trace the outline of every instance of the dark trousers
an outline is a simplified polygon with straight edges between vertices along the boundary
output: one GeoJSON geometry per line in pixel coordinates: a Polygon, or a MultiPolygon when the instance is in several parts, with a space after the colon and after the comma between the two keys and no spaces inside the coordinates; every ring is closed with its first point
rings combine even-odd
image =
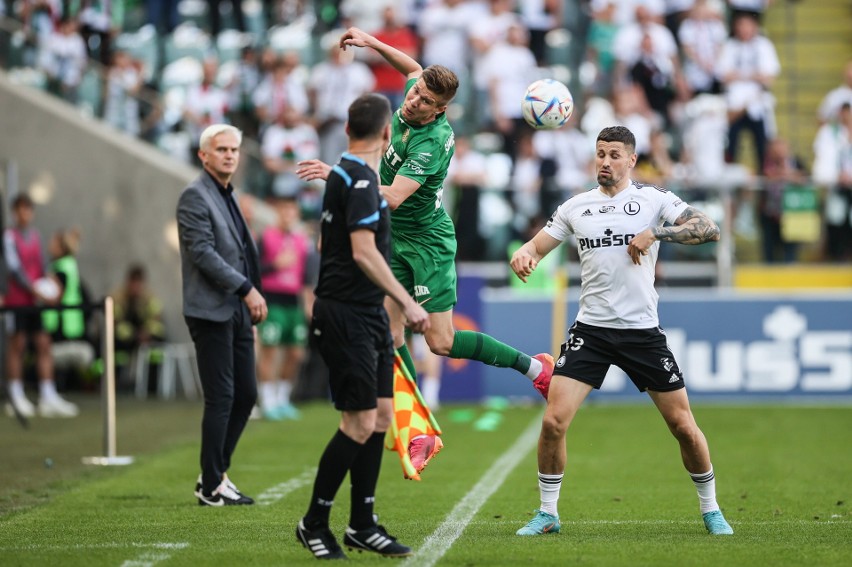
{"type": "Polygon", "coordinates": [[[739,145],[740,134],[745,130],[752,132],[755,150],[757,158],[757,171],[762,174],[765,164],[767,143],[766,122],[762,119],[753,119],[746,112],[731,122],[729,126],[728,139],[728,145],[726,153],[727,162],[732,163],[736,162],[739,145]]]}
{"type": "Polygon", "coordinates": [[[209,495],[220,484],[231,463],[231,457],[248,420],[257,397],[253,332],[248,309],[242,304],[229,321],[218,322],[190,317],[184,317],[196,349],[199,370],[204,396],[204,410],[202,424],[201,461],[203,491],[209,495]]]}

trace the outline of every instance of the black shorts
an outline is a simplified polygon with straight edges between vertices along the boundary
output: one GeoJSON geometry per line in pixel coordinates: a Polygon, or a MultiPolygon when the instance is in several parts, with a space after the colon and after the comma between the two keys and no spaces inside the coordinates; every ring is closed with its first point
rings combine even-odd
{"type": "Polygon", "coordinates": [[[33,334],[43,330],[42,311],[28,311],[26,312],[16,312],[12,313],[12,322],[10,330],[11,333],[18,333],[33,334]]]}
{"type": "Polygon", "coordinates": [[[330,389],[336,409],[343,411],[357,411],[377,408],[377,398],[393,398],[393,374],[394,352],[388,316],[384,306],[358,306],[321,298],[317,298],[314,305],[310,336],[313,344],[319,351],[330,371],[330,389]]]}
{"type": "Polygon", "coordinates": [[[561,346],[560,354],[555,365],[554,374],[570,377],[600,389],[610,365],[614,364],[625,372],[640,391],[673,391],[685,387],[683,377],[673,354],[668,346],[665,334],[661,327],[646,329],[614,329],[592,326],[578,321],[570,328],[568,341],[561,346]]]}

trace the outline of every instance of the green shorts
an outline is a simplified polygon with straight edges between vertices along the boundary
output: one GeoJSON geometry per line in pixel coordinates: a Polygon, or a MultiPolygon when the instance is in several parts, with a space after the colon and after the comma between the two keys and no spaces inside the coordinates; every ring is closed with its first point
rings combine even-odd
{"type": "Polygon", "coordinates": [[[457,279],[455,265],[457,245],[454,228],[451,220],[447,217],[447,222],[429,230],[427,234],[419,234],[414,237],[393,233],[392,240],[391,268],[395,276],[406,289],[423,307],[428,313],[441,313],[451,310],[457,302],[457,279]]]}
{"type": "Polygon", "coordinates": [[[281,345],[294,346],[302,346],[306,344],[307,332],[307,326],[304,313],[300,306],[292,305],[283,305],[269,304],[268,309],[268,318],[257,326],[261,344],[265,346],[277,346],[281,345]]]}

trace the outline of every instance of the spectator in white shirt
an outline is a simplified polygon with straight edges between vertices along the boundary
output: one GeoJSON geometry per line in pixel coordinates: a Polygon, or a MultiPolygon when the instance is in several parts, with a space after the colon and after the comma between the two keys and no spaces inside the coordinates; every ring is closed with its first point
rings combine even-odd
{"type": "Polygon", "coordinates": [[[653,58],[660,60],[668,60],[675,73],[679,72],[679,56],[677,42],[668,28],[661,24],[661,14],[643,4],[639,4],[635,9],[636,21],[622,27],[616,35],[613,42],[613,52],[616,60],[615,81],[615,87],[629,81],[627,74],[642,56],[641,43],[646,36],[650,36],[650,42],[653,47],[653,58]]]}
{"type": "Polygon", "coordinates": [[[683,54],[683,71],[685,80],[693,96],[704,93],[718,93],[720,88],[715,75],[715,66],[722,48],[728,37],[728,32],[719,12],[712,6],[708,0],[697,0],[695,4],[681,24],[679,29],[678,38],[683,54]]]}
{"type": "Polygon", "coordinates": [[[734,19],[733,36],[724,45],[715,71],[724,88],[728,108],[729,124],[728,145],[726,158],[730,162],[736,161],[740,133],[745,129],[752,133],[758,160],[755,168],[761,172],[766,159],[767,141],[771,136],[774,125],[774,99],[768,90],[780,72],[780,65],[774,45],[768,38],[759,34],[758,21],[753,14],[741,13],[734,19]]]}
{"type": "Polygon", "coordinates": [[[424,8],[419,23],[418,32],[422,40],[422,57],[424,67],[437,64],[445,66],[461,77],[465,77],[471,61],[471,48],[468,36],[468,29],[472,22],[479,20],[487,11],[477,2],[469,2],[465,0],[438,0],[424,8]]]}
{"type": "Polygon", "coordinates": [[[494,45],[484,57],[481,69],[483,76],[487,81],[492,122],[497,131],[503,138],[503,152],[514,159],[517,151],[516,144],[521,131],[529,129],[522,116],[521,104],[527,87],[536,77],[536,60],[528,45],[527,31],[520,22],[514,22],[507,31],[507,39],[494,45]]]}
{"type": "Polygon", "coordinates": [[[373,90],[375,83],[374,75],[365,63],[354,60],[353,50],[343,51],[336,43],[329,47],[326,61],[319,63],[313,67],[308,83],[308,95],[311,102],[313,123],[319,136],[320,144],[319,158],[326,163],[335,163],[348,146],[348,138],[344,126],[347,119],[349,105],[360,96],[373,90]]]}
{"type": "Polygon", "coordinates": [[[285,105],[278,115],[277,120],[266,129],[262,137],[261,150],[264,168],[273,175],[271,190],[273,195],[280,197],[299,197],[305,187],[305,183],[295,174],[298,162],[319,157],[319,138],[315,129],[305,121],[304,117],[297,109],[285,105]]]}
{"type": "Polygon", "coordinates": [[[294,52],[288,52],[277,56],[274,61],[271,71],[262,79],[253,96],[253,101],[255,112],[260,124],[260,131],[261,137],[265,128],[278,117],[286,106],[290,106],[301,114],[307,113],[309,108],[309,101],[306,87],[298,71],[300,62],[298,54],[294,52]]]}
{"type": "Polygon", "coordinates": [[[104,120],[116,128],[132,136],[138,136],[140,132],[140,106],[137,97],[142,86],[143,81],[139,62],[134,60],[127,51],[120,50],[114,50],[112,56],[112,64],[107,71],[106,92],[104,110],[104,120]]]}
{"type": "Polygon", "coordinates": [[[46,72],[49,82],[49,88],[70,102],[76,103],[78,88],[82,80],[83,73],[87,65],[88,57],[85,43],[78,32],[78,23],[72,19],[66,19],[61,22],[56,31],[50,35],[43,46],[40,56],[42,69],[46,72]]]}
{"type": "Polygon", "coordinates": [[[226,113],[229,107],[229,97],[226,90],[217,85],[216,81],[219,68],[219,61],[214,57],[209,57],[202,62],[203,74],[202,83],[188,88],[184,105],[183,118],[185,127],[193,144],[190,150],[193,159],[197,159],[198,148],[201,132],[210,125],[215,124],[227,123],[226,113]]]}
{"type": "Polygon", "coordinates": [[[826,122],[837,119],[839,114],[840,109],[844,103],[848,103],[852,104],[852,60],[846,64],[844,71],[844,83],[828,92],[822,101],[819,108],[819,118],[822,122],[826,122]]]}
{"type": "Polygon", "coordinates": [[[837,120],[826,123],[818,131],[814,144],[815,159],[812,173],[814,181],[829,190],[825,200],[826,242],[826,253],[829,259],[837,261],[852,261],[852,106],[848,102],[841,105],[837,120]]]}

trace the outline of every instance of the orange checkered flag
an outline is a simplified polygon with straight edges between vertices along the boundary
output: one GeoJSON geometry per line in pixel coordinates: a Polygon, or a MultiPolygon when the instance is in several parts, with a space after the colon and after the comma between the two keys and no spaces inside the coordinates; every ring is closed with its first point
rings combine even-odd
{"type": "Polygon", "coordinates": [[[408,450],[411,439],[419,435],[432,435],[437,436],[441,434],[441,429],[425,402],[415,380],[411,376],[398,353],[396,352],[394,366],[394,416],[391,426],[386,435],[385,446],[388,450],[394,450],[399,454],[405,479],[421,480],[420,476],[411,461],[408,450]]]}

